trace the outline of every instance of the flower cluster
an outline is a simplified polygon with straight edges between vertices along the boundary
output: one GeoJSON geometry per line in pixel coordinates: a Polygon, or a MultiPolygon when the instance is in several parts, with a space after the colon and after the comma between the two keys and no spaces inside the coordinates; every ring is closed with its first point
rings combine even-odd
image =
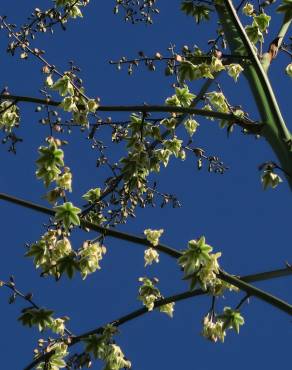
{"type": "Polygon", "coordinates": [[[226,332],[227,331],[223,330],[223,324],[224,324],[222,320],[215,319],[209,314],[203,318],[203,327],[202,332],[201,334],[206,338],[213,342],[218,342],[218,338],[223,343],[226,335],[226,332]]]}
{"type": "Polygon", "coordinates": [[[56,140],[50,140],[47,146],[41,146],[38,150],[39,154],[39,158],[36,162],[38,168],[36,172],[36,178],[43,179],[45,186],[48,187],[52,182],[57,180],[59,175],[62,173],[60,168],[64,166],[64,154],[63,150],[59,148],[60,142],[56,140]]]}
{"type": "Polygon", "coordinates": [[[199,282],[202,289],[209,292],[214,295],[222,295],[224,290],[225,289],[236,290],[238,289],[229,284],[222,282],[217,276],[220,268],[218,261],[222,253],[211,253],[213,249],[210,245],[206,244],[204,235],[198,240],[193,240],[189,241],[187,250],[183,251],[182,256],[178,260],[179,265],[183,267],[185,278],[189,279],[191,280],[190,287],[192,291],[199,282]]]}
{"type": "MultiPolygon", "coordinates": [[[[151,245],[155,247],[159,244],[159,239],[162,234],[165,231],[162,229],[159,230],[145,229],[144,234],[151,245]]],[[[154,248],[150,247],[151,248],[146,249],[144,253],[145,268],[148,265],[150,265],[154,262],[158,263],[159,261],[159,254],[154,248]]]]}
{"type": "MultiPolygon", "coordinates": [[[[160,300],[164,298],[163,297],[160,292],[158,288],[154,285],[158,283],[158,278],[156,278],[150,279],[146,277],[142,277],[138,279],[142,284],[139,289],[139,294],[138,299],[141,300],[144,306],[147,307],[148,311],[152,311],[154,309],[155,303],[155,302],[160,300]]],[[[175,302],[170,302],[170,303],[163,305],[159,307],[159,311],[167,314],[168,316],[173,317],[174,306],[175,302]]]]}
{"type": "Polygon", "coordinates": [[[45,186],[48,187],[55,181],[56,185],[52,190],[48,191],[45,197],[51,204],[56,204],[58,199],[65,196],[65,191],[72,192],[72,174],[69,167],[66,167],[64,163],[64,152],[60,147],[63,143],[58,139],[51,137],[47,138],[48,145],[39,147],[38,151],[39,153],[39,157],[36,162],[38,168],[36,172],[36,177],[43,180],[45,186]]]}
{"type": "Polygon", "coordinates": [[[19,125],[20,118],[19,113],[19,109],[15,103],[7,100],[5,100],[0,103],[0,129],[4,129],[6,131],[11,132],[12,128],[19,125]]]}
{"type": "Polygon", "coordinates": [[[65,322],[70,319],[67,317],[53,319],[53,311],[41,308],[30,307],[23,310],[21,316],[17,319],[25,326],[30,326],[28,327],[37,326],[40,332],[49,329],[53,332],[60,335],[64,335],[65,329],[65,322]]]}
{"type": "Polygon", "coordinates": [[[217,111],[223,113],[229,113],[230,111],[226,98],[222,92],[218,92],[214,91],[206,94],[206,96],[212,107],[217,111]]]}
{"type": "Polygon", "coordinates": [[[29,257],[33,257],[36,268],[41,268],[42,271],[48,274],[56,275],[56,267],[59,261],[64,258],[68,256],[72,253],[72,249],[71,244],[68,238],[64,237],[59,237],[57,230],[50,230],[43,235],[39,241],[31,245],[30,245],[29,249],[25,255],[29,257]]]}
{"type": "Polygon", "coordinates": [[[77,269],[79,271],[83,279],[84,279],[90,274],[101,268],[100,266],[100,262],[106,252],[106,248],[98,243],[93,243],[89,241],[85,241],[81,247],[76,251],[74,251],[68,238],[63,235],[61,231],[55,230],[50,230],[44,234],[38,242],[31,244],[26,254],[29,257],[33,257],[35,266],[41,269],[43,274],[53,275],[58,280],[64,271],[71,279],[77,269]]]}
{"type": "Polygon", "coordinates": [[[56,0],[56,5],[57,7],[66,8],[63,10],[68,10],[67,14],[66,12],[66,17],[63,17],[62,23],[68,22],[67,21],[68,18],[72,18],[83,17],[82,11],[81,11],[80,7],[82,7],[86,6],[89,2],[91,0],[83,0],[79,1],[73,0],[56,0]]]}
{"type": "Polygon", "coordinates": [[[85,352],[92,353],[95,358],[102,360],[105,364],[105,369],[112,370],[126,369],[131,368],[131,362],[125,358],[125,356],[121,349],[118,345],[114,343],[112,338],[117,330],[111,325],[107,325],[100,336],[95,335],[91,335],[84,340],[85,346],[85,352]]]}
{"type": "Polygon", "coordinates": [[[103,256],[106,252],[106,247],[97,243],[92,243],[84,242],[82,247],[79,251],[78,253],[79,261],[79,268],[81,272],[82,278],[84,279],[86,278],[88,274],[95,272],[97,269],[101,269],[99,262],[103,259],[103,256]]]}
{"type": "Polygon", "coordinates": [[[238,335],[240,328],[244,323],[244,319],[238,310],[234,310],[229,307],[225,307],[222,315],[215,316],[212,314],[207,314],[203,320],[203,324],[202,335],[213,342],[217,342],[219,340],[223,343],[226,335],[226,330],[230,329],[234,329],[238,335]]]}
{"type": "Polygon", "coordinates": [[[243,68],[240,64],[234,63],[224,65],[221,56],[213,55],[211,58],[210,55],[204,55],[200,49],[196,47],[193,52],[187,51],[186,56],[182,60],[179,66],[178,70],[180,81],[190,80],[191,81],[203,78],[207,78],[214,79],[214,75],[219,72],[225,70],[229,73],[227,74],[232,77],[236,82],[240,74],[243,70],[243,68]]]}
{"type": "Polygon", "coordinates": [[[159,263],[159,253],[154,249],[150,247],[151,248],[146,249],[144,253],[145,268],[147,265],[151,265],[154,262],[159,263]]]}
{"type": "Polygon", "coordinates": [[[162,229],[158,230],[150,229],[145,229],[144,231],[144,235],[145,235],[147,240],[154,246],[157,246],[159,243],[159,239],[163,233],[165,231],[162,229]]]}
{"type": "Polygon", "coordinates": [[[46,353],[54,352],[53,353],[52,355],[48,357],[48,360],[41,362],[36,366],[36,370],[44,370],[48,369],[53,370],[57,370],[61,368],[65,368],[66,367],[66,363],[64,359],[68,354],[68,345],[63,342],[55,342],[46,347],[46,353]]]}
{"type": "Polygon", "coordinates": [[[266,33],[269,26],[269,23],[271,19],[272,18],[263,11],[259,14],[257,15],[252,4],[248,3],[246,3],[242,10],[245,15],[253,18],[253,20],[252,24],[245,27],[246,32],[250,40],[254,45],[258,42],[263,42],[264,40],[263,34],[266,33]]]}
{"type": "Polygon", "coordinates": [[[64,98],[60,105],[63,110],[67,112],[71,112],[73,116],[72,117],[73,122],[87,127],[89,125],[88,118],[88,113],[95,113],[98,108],[98,104],[97,100],[91,99],[86,98],[84,94],[82,88],[77,88],[73,82],[76,77],[72,72],[66,72],[63,77],[61,77],[55,82],[53,81],[52,74],[49,74],[46,79],[47,86],[53,90],[56,90],[64,98]]]}

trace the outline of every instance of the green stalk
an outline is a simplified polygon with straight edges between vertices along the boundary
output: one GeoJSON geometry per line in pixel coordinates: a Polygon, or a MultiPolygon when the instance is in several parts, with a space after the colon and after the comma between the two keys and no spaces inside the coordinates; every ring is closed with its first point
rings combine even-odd
{"type": "Polygon", "coordinates": [[[285,12],[283,20],[281,26],[276,38],[274,39],[270,45],[268,52],[264,53],[262,57],[261,63],[265,72],[267,73],[272,61],[276,56],[281,45],[286,34],[287,33],[292,21],[292,12],[285,12]]]}
{"type": "MultiPolygon", "coordinates": [[[[224,0],[224,5],[216,5],[218,16],[223,28],[225,36],[232,53],[243,55],[249,55],[251,63],[246,65],[244,69],[244,74],[248,81],[259,111],[264,126],[262,130],[262,134],[269,143],[277,157],[289,183],[292,190],[292,162],[291,139],[291,134],[286,126],[269,80],[264,70],[244,29],[230,0],[224,0]]],[[[287,26],[280,32],[284,32],[287,26]]]]}

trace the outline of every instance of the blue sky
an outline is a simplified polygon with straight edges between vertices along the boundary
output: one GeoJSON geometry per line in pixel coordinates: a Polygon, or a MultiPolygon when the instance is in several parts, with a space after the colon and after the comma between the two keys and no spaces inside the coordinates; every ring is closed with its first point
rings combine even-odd
{"type": "MultiPolygon", "coordinates": [[[[177,209],[157,207],[137,210],[137,218],[118,228],[142,236],[143,230],[149,228],[165,230],[161,241],[177,249],[185,249],[189,240],[204,235],[215,251],[222,251],[221,265],[229,273],[243,275],[284,267],[285,261],[291,262],[291,194],[286,181],[274,190],[263,191],[257,166],[275,157],[264,140],[242,135],[238,129],[228,138],[225,130],[220,130],[217,123],[200,119],[200,126],[193,142],[211,155],[218,155],[230,169],[223,175],[208,173],[206,169],[198,172],[194,158],[189,157],[184,163],[174,159],[158,178],[159,190],[176,194],[184,207],[177,209]]],[[[140,49],[150,56],[158,51],[165,55],[170,42],[178,46],[196,44],[207,49],[206,40],[214,37],[214,27],[207,24],[198,27],[193,20],[179,11],[180,1],[165,2],[159,1],[160,15],[156,16],[152,26],[123,23],[122,17],[112,15],[113,1],[92,1],[84,12],[84,20],[71,21],[66,32],[56,29],[54,35],[40,35],[32,46],[46,50],[46,58],[61,70],[66,70],[69,60],[74,60],[80,67],[87,94],[93,97],[100,96],[102,104],[163,104],[165,98],[173,94],[172,80],[163,76],[163,67],[153,74],[141,66],[132,76],[128,76],[126,70],[118,71],[107,62],[122,56],[134,57],[140,49]]],[[[43,223],[48,222],[47,217],[1,201],[2,255],[0,262],[0,279],[5,280],[13,273],[18,288],[25,292],[33,292],[35,301],[40,305],[54,310],[56,316],[68,315],[70,319],[68,327],[77,334],[103,324],[140,307],[138,299],[138,277],[147,275],[159,277],[161,293],[165,296],[188,290],[175,261],[161,254],[161,263],[148,269],[144,269],[143,248],[126,242],[108,239],[105,243],[108,251],[102,263],[102,269],[83,281],[79,276],[71,281],[64,277],[57,284],[52,278],[40,278],[30,259],[24,258],[25,244],[39,239],[43,232],[43,223]]],[[[242,310],[246,322],[239,335],[229,332],[225,344],[212,344],[200,336],[202,318],[209,311],[211,297],[199,297],[177,303],[173,320],[158,312],[148,314],[124,325],[116,339],[136,370],[192,368],[200,370],[245,368],[286,368],[290,362],[291,321],[287,315],[254,298],[242,310]]],[[[34,177],[37,150],[48,134],[48,129],[38,123],[39,117],[34,111],[34,106],[21,104],[21,126],[17,133],[25,140],[19,146],[16,155],[8,153],[5,146],[1,146],[1,191],[45,205],[43,184],[34,177]]],[[[1,366],[6,369],[20,369],[30,362],[37,339],[45,336],[34,329],[23,328],[16,320],[25,304],[19,300],[13,305],[7,306],[8,292],[2,289],[0,299],[1,311],[0,328],[1,366]]],[[[75,130],[68,138],[69,144],[65,149],[65,161],[73,171],[73,192],[70,199],[80,207],[83,203],[80,196],[93,187],[101,186],[106,173],[95,166],[96,154],[91,148],[85,134],[75,130]]],[[[31,58],[25,61],[5,54],[7,36],[1,31],[0,48],[1,56],[1,86],[9,86],[10,92],[17,95],[37,96],[43,79],[40,63],[31,58]]],[[[289,61],[288,56],[280,55],[270,70],[270,77],[286,122],[291,116],[292,108],[288,98],[292,83],[283,71],[289,61]]],[[[223,78],[220,82],[232,104],[240,104],[249,111],[250,117],[257,118],[257,112],[246,83],[242,75],[236,85],[230,78],[223,78]]],[[[28,0],[24,3],[14,0],[1,4],[1,15],[8,15],[8,22],[21,24],[35,7],[45,7],[51,3],[28,0]]],[[[291,277],[256,284],[262,288],[291,303],[291,277]]],[[[219,307],[236,305],[243,295],[239,293],[220,300],[219,307]]],[[[273,39],[282,16],[276,15],[273,20],[265,47],[273,39]]],[[[89,235],[77,230],[72,237],[76,246],[89,235]]],[[[190,88],[193,93],[199,92],[200,82],[191,82],[190,88]]],[[[101,136],[110,143],[110,133],[104,132],[101,136]]],[[[102,369],[101,363],[94,363],[92,369],[102,369]]],[[[126,114],[110,116],[124,119],[126,114]]]]}

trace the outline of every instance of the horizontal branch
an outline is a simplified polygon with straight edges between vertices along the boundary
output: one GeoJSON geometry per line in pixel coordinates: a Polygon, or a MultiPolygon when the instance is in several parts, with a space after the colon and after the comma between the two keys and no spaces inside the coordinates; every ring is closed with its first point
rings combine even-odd
{"type": "MultiPolygon", "coordinates": [[[[254,296],[266,302],[291,315],[292,315],[292,306],[285,302],[249,284],[240,277],[236,277],[227,273],[222,270],[220,270],[218,277],[222,280],[232,284],[252,296],[254,296]]],[[[99,232],[106,236],[128,241],[137,244],[149,246],[149,242],[144,238],[138,236],[108,228],[105,228],[96,224],[81,220],[81,226],[90,229],[90,230],[99,232]]],[[[49,208],[45,207],[2,193],[0,193],[0,199],[8,201],[49,215],[54,216],[55,211],[49,208]]],[[[154,248],[174,258],[178,258],[183,254],[179,251],[162,244],[160,244],[154,248]]],[[[292,269],[288,267],[287,274],[292,274],[292,269]]],[[[261,278],[257,275],[257,281],[261,278]]]]}
{"type": "MultiPolygon", "coordinates": [[[[105,326],[109,324],[118,327],[132,320],[137,318],[150,312],[146,307],[143,307],[119,318],[108,323],[104,325],[83,333],[77,336],[72,337],[68,345],[70,347],[78,343],[84,339],[91,335],[95,335],[102,334],[105,326]]],[[[157,308],[172,302],[176,302],[198,296],[205,295],[208,293],[201,289],[197,289],[193,291],[188,291],[178,294],[173,295],[159,300],[154,303],[154,308],[157,308]]],[[[245,276],[240,279],[240,281],[255,281],[266,280],[268,276],[273,277],[277,277],[284,276],[289,273],[291,274],[292,272],[291,268],[285,268],[287,269],[278,270],[245,276]]],[[[34,368],[39,363],[49,359],[52,354],[49,352],[35,359],[32,363],[27,366],[24,370],[30,370],[34,368]]],[[[223,273],[227,276],[229,274],[223,273]]]]}
{"type": "MultiPolygon", "coordinates": [[[[139,237],[135,235],[128,233],[122,232],[112,229],[101,226],[97,224],[86,221],[81,219],[81,227],[90,229],[91,231],[95,231],[101,233],[105,236],[107,236],[119,239],[146,246],[150,246],[149,241],[145,238],[139,237]]],[[[30,202],[4,193],[0,193],[0,199],[19,205],[50,216],[54,216],[55,212],[53,209],[30,202]]],[[[172,257],[176,258],[180,257],[181,253],[169,247],[162,244],[160,244],[154,248],[172,257]]]]}
{"type": "MultiPolygon", "coordinates": [[[[292,306],[276,297],[247,283],[249,282],[265,280],[285,276],[292,274],[292,268],[288,267],[284,269],[277,270],[240,277],[233,276],[220,269],[218,276],[220,279],[233,285],[244,291],[250,296],[254,296],[291,315],[292,315],[292,306]]],[[[121,232],[111,229],[105,228],[89,222],[81,221],[81,226],[88,228],[91,230],[100,232],[108,236],[144,245],[150,245],[146,239],[130,234],[121,232]]],[[[49,208],[21,199],[2,193],[0,193],[0,199],[43,213],[54,217],[55,211],[49,208]]],[[[168,303],[177,301],[200,295],[206,294],[205,290],[197,289],[199,290],[185,292],[180,294],[171,296],[156,302],[155,306],[156,308],[168,303]]],[[[112,325],[119,326],[148,312],[147,308],[142,308],[111,322],[112,325]]],[[[102,326],[77,336],[72,337],[69,346],[76,344],[89,335],[102,333],[104,326],[102,326]]],[[[174,258],[180,257],[182,253],[165,245],[159,244],[156,249],[174,258]]],[[[31,364],[26,367],[25,370],[33,369],[39,363],[50,357],[53,353],[47,353],[34,360],[31,364]]]]}
{"type": "MultiPolygon", "coordinates": [[[[118,327],[132,320],[150,312],[146,307],[143,307],[119,318],[108,323],[104,325],[89,331],[83,333],[77,336],[70,338],[68,345],[70,347],[78,343],[88,336],[98,334],[102,334],[105,326],[109,324],[118,327]]],[[[191,292],[189,291],[182,293],[170,296],[166,298],[159,300],[154,303],[154,308],[158,308],[168,303],[175,302],[189,298],[206,294],[203,290],[199,289],[191,292]]],[[[27,366],[23,370],[30,370],[34,368],[39,363],[49,359],[52,355],[52,352],[49,352],[42,355],[37,358],[27,366]]]]}
{"type": "MultiPolygon", "coordinates": [[[[190,108],[183,107],[160,105],[148,105],[130,105],[118,106],[120,105],[99,106],[97,111],[102,112],[140,112],[144,113],[157,112],[173,113],[184,114],[192,114],[200,116],[218,119],[228,121],[232,123],[237,124],[243,128],[251,131],[255,133],[260,133],[262,128],[262,124],[256,123],[250,120],[245,118],[241,118],[232,113],[225,113],[200,109],[189,107],[190,108]]],[[[18,102],[28,102],[32,103],[48,105],[53,106],[60,106],[61,102],[48,99],[41,99],[32,97],[11,95],[1,94],[0,99],[11,100],[18,102]]]]}

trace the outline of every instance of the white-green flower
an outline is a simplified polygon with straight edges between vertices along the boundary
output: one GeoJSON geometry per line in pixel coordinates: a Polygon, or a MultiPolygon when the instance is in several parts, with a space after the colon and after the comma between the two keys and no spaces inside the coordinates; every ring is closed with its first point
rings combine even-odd
{"type": "Polygon", "coordinates": [[[189,118],[191,119],[187,119],[184,123],[184,126],[186,129],[189,135],[192,136],[196,131],[199,125],[199,124],[196,120],[189,118]]]}
{"type": "Polygon", "coordinates": [[[51,87],[51,89],[56,90],[58,91],[61,96],[66,96],[67,94],[74,95],[74,87],[69,76],[68,75],[64,75],[64,76],[58,79],[51,87]]]}
{"type": "Polygon", "coordinates": [[[50,328],[54,333],[58,334],[63,335],[65,330],[65,324],[66,320],[64,319],[58,318],[53,320],[50,326],[50,328]]]}
{"type": "Polygon", "coordinates": [[[213,55],[210,67],[211,68],[211,72],[214,73],[218,72],[225,69],[225,67],[222,63],[222,60],[214,56],[213,55]]]}
{"type": "Polygon", "coordinates": [[[228,75],[232,77],[235,81],[236,82],[240,74],[243,70],[242,66],[241,65],[236,63],[233,63],[229,65],[228,64],[227,69],[228,75]]]}
{"type": "Polygon", "coordinates": [[[270,170],[265,170],[262,175],[261,180],[264,190],[265,190],[269,187],[274,188],[278,186],[282,181],[281,177],[277,174],[270,170]]]}
{"type": "Polygon", "coordinates": [[[223,328],[223,324],[225,323],[221,320],[217,320],[213,318],[208,314],[208,315],[204,317],[202,335],[206,338],[214,342],[218,342],[218,338],[221,342],[224,342],[224,339],[226,335],[226,331],[223,328]]]}
{"type": "Polygon", "coordinates": [[[145,268],[147,265],[151,265],[154,262],[159,263],[159,254],[155,249],[150,247],[151,248],[146,249],[144,253],[145,268]]]}
{"type": "Polygon", "coordinates": [[[222,92],[218,92],[215,91],[211,92],[206,94],[206,95],[210,103],[213,107],[215,109],[219,112],[226,113],[227,113],[230,111],[225,97],[223,93],[222,92]]]}
{"type": "Polygon", "coordinates": [[[76,99],[72,96],[68,96],[64,98],[60,105],[64,110],[64,111],[71,112],[77,112],[79,111],[76,103],[76,99]]]}
{"type": "Polygon", "coordinates": [[[89,111],[90,112],[95,113],[95,112],[98,108],[99,106],[96,100],[92,99],[91,99],[87,101],[87,107],[89,111]]]}
{"type": "Polygon", "coordinates": [[[246,3],[242,10],[243,14],[245,14],[247,16],[252,16],[254,12],[254,8],[253,4],[249,3],[246,3]]]}
{"type": "Polygon", "coordinates": [[[144,235],[145,235],[147,240],[154,246],[157,246],[159,243],[159,239],[162,234],[163,234],[164,230],[162,229],[158,230],[146,229],[144,231],[144,235]]]}
{"type": "Polygon", "coordinates": [[[285,70],[288,76],[292,77],[292,63],[288,64],[285,70]]]}
{"type": "Polygon", "coordinates": [[[65,174],[60,175],[56,180],[56,184],[62,188],[69,191],[70,192],[72,192],[72,174],[68,168],[64,173],[65,174]]]}
{"type": "Polygon", "coordinates": [[[106,252],[106,247],[97,243],[91,243],[85,242],[82,247],[78,254],[79,258],[80,258],[79,265],[79,266],[83,280],[84,279],[86,278],[88,274],[92,273],[99,269],[101,269],[100,264],[100,262],[103,258],[103,256],[106,252]]]}
{"type": "Polygon", "coordinates": [[[19,108],[15,104],[10,101],[2,101],[0,104],[0,115],[0,129],[3,128],[8,131],[11,131],[12,127],[18,126],[20,119],[19,112],[19,108]]]}
{"type": "Polygon", "coordinates": [[[272,17],[262,12],[258,15],[254,17],[253,25],[257,25],[258,26],[260,31],[263,32],[265,32],[269,26],[269,23],[272,17]]]}
{"type": "Polygon", "coordinates": [[[159,307],[159,311],[165,313],[170,317],[172,318],[173,316],[175,303],[173,302],[171,302],[169,303],[159,307]]]}

